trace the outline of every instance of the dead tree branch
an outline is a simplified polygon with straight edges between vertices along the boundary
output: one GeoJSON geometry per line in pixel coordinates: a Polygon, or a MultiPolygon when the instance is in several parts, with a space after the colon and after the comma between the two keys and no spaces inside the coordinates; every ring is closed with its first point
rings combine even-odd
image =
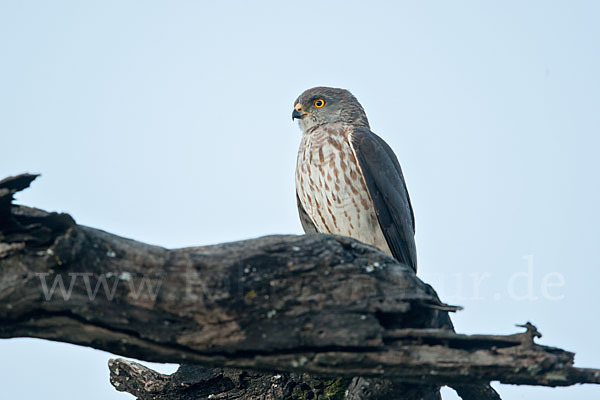
{"type": "MultiPolygon", "coordinates": [[[[137,242],[78,224],[69,216],[11,204],[14,193],[27,187],[36,176],[22,175],[0,181],[0,338],[36,337],[84,345],[147,361],[203,364],[218,369],[205,369],[205,375],[189,378],[203,383],[205,378],[226,392],[244,386],[272,392],[273,374],[246,371],[285,371],[285,381],[319,390],[328,384],[319,383],[311,387],[303,373],[347,379],[357,376],[392,379],[399,384],[464,386],[466,399],[472,384],[497,380],[505,383],[558,386],[580,383],[600,383],[599,371],[573,368],[573,353],[533,343],[535,328],[529,325],[526,333],[509,336],[481,335],[461,335],[454,333],[446,312],[458,309],[441,303],[432,288],[420,281],[410,269],[375,249],[348,238],[326,235],[274,236],[217,245],[170,250],[137,242]]],[[[122,361],[114,361],[110,368],[114,385],[139,396],[140,387],[174,393],[182,374],[167,377],[122,361]],[[128,387],[120,377],[130,376],[128,387]]]]}

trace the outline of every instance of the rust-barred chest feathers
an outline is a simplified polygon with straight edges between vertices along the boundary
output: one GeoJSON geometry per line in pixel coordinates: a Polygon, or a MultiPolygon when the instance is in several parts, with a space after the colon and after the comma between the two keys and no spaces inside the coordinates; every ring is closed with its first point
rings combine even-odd
{"type": "Polygon", "coordinates": [[[323,232],[351,236],[367,243],[387,247],[383,235],[378,232],[377,218],[366,186],[350,142],[352,127],[339,122],[319,126],[303,136],[298,154],[296,174],[296,189],[300,201],[319,232],[323,232]],[[373,236],[377,236],[377,243],[373,243],[373,236]]]}

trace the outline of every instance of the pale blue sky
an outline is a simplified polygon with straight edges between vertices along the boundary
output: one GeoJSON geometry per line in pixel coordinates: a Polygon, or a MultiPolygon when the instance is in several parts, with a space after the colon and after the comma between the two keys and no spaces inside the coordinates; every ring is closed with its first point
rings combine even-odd
{"type": "MultiPolygon", "coordinates": [[[[290,2],[104,1],[0,1],[0,6],[0,177],[27,171],[44,174],[18,200],[27,205],[70,213],[79,223],[167,247],[199,245],[279,233],[301,233],[294,197],[294,170],[300,131],[290,118],[293,100],[305,89],[319,84],[349,88],[364,105],[374,131],[391,143],[403,167],[416,214],[420,277],[435,286],[444,301],[466,307],[453,317],[458,331],[470,333],[514,333],[514,324],[532,320],[545,335],[540,342],[575,351],[578,365],[600,367],[598,305],[600,214],[599,162],[600,132],[600,3],[592,1],[494,1],[365,2],[355,1],[290,2]]],[[[106,365],[109,353],[37,340],[0,340],[0,385],[5,398],[128,399],[111,388],[106,365]],[[21,385],[39,375],[41,384],[21,385]]],[[[600,387],[556,389],[498,386],[505,398],[554,399],[597,399],[600,387]]],[[[446,390],[445,399],[455,398],[446,390]]]]}

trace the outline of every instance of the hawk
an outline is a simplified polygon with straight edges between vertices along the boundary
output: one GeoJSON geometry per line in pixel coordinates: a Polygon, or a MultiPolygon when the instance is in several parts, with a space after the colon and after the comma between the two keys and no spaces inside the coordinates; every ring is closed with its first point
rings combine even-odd
{"type": "Polygon", "coordinates": [[[385,141],[371,131],[365,111],[356,98],[344,88],[316,87],[305,91],[295,100],[292,120],[298,119],[303,134],[298,154],[295,180],[298,210],[303,228],[306,233],[320,232],[348,236],[376,247],[416,271],[417,265],[414,236],[415,230],[414,215],[401,167],[393,151],[385,141]]]}

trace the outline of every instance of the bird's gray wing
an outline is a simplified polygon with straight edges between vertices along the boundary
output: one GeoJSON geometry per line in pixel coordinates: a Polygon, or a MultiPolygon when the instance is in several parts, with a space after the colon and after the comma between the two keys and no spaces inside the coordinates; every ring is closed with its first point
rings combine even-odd
{"type": "Polygon", "coordinates": [[[306,234],[307,233],[317,233],[317,230],[313,222],[304,209],[302,205],[298,195],[296,191],[297,206],[301,224],[306,234]]]}
{"type": "Polygon", "coordinates": [[[374,206],[381,229],[393,255],[397,260],[410,266],[416,273],[417,263],[414,236],[415,231],[414,216],[408,192],[400,165],[393,151],[385,141],[366,128],[355,128],[350,135],[351,143],[365,179],[368,190],[374,206]]]}

